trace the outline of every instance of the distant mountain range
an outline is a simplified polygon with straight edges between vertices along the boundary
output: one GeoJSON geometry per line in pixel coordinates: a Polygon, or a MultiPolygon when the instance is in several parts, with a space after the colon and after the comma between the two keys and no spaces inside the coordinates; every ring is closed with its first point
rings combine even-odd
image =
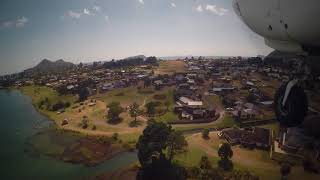
{"type": "Polygon", "coordinates": [[[43,59],[39,64],[32,68],[26,70],[23,72],[30,73],[39,73],[54,72],[58,72],[67,70],[75,68],[76,66],[75,64],[68,62],[65,61],[61,59],[56,61],[51,61],[47,59],[43,59]]]}

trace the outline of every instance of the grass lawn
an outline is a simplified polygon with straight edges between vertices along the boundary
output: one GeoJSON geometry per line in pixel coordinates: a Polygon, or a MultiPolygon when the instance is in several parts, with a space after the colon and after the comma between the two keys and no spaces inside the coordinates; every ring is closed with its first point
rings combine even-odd
{"type": "Polygon", "coordinates": [[[111,102],[116,101],[120,102],[122,107],[126,107],[130,105],[134,102],[136,102],[142,106],[141,109],[145,110],[144,104],[151,101],[161,101],[161,108],[166,108],[164,104],[165,100],[169,102],[169,112],[157,118],[162,121],[166,121],[176,119],[176,115],[172,112],[174,107],[173,92],[173,88],[164,88],[159,91],[149,91],[152,93],[144,93],[144,91],[140,92],[137,87],[132,87],[114,90],[103,94],[99,94],[89,98],[89,100],[83,102],[83,105],[76,103],[77,97],[72,95],[64,96],[59,96],[57,92],[51,88],[36,86],[27,86],[20,89],[26,95],[31,97],[34,105],[37,109],[40,112],[56,122],[56,124],[59,128],[90,135],[109,136],[116,132],[124,142],[136,142],[146,124],[146,118],[138,117],[138,120],[142,125],[135,127],[128,126],[133,119],[129,114],[127,110],[121,114],[122,121],[117,124],[108,124],[106,116],[107,114],[107,110],[106,105],[111,102]],[[65,113],[57,114],[57,112],[49,111],[44,108],[38,108],[38,104],[46,98],[53,104],[59,101],[70,102],[71,106],[65,109],[65,113]],[[88,121],[89,128],[83,129],[81,125],[84,116],[86,116],[88,121]],[[165,95],[165,99],[157,100],[153,97],[160,94],[165,95]],[[89,106],[91,99],[95,99],[97,103],[93,106],[89,106]],[[65,118],[68,120],[68,124],[63,126],[61,125],[65,118]],[[95,125],[96,129],[92,130],[95,125]]]}
{"type": "Polygon", "coordinates": [[[128,143],[132,145],[135,145],[137,142],[139,138],[139,136],[143,133],[133,133],[129,134],[121,134],[119,135],[119,139],[123,142],[128,143]]]}
{"type": "Polygon", "coordinates": [[[74,103],[77,99],[76,96],[69,95],[65,96],[59,96],[59,94],[54,90],[50,88],[43,86],[39,86],[34,85],[30,86],[25,86],[20,89],[22,92],[24,94],[32,98],[32,101],[34,105],[37,105],[41,100],[45,100],[45,98],[48,98],[51,103],[52,104],[56,103],[59,101],[74,103]]]}
{"type": "Polygon", "coordinates": [[[32,98],[32,103],[37,110],[41,113],[54,120],[58,118],[56,112],[54,112],[50,111],[45,108],[40,109],[38,105],[39,103],[47,98],[49,101],[51,105],[52,105],[60,101],[64,102],[68,102],[72,105],[77,99],[77,97],[72,95],[68,95],[60,96],[59,95],[56,91],[51,88],[50,88],[43,86],[39,86],[34,85],[30,86],[25,86],[20,88],[21,92],[26,95],[32,98]]]}
{"type": "MultiPolygon", "coordinates": [[[[278,163],[270,159],[268,151],[260,150],[255,149],[251,150],[237,146],[232,147],[233,152],[233,156],[231,160],[233,161],[235,170],[247,170],[256,175],[263,180],[280,179],[280,167],[278,163]]],[[[186,166],[193,166],[198,165],[202,155],[207,155],[212,163],[213,167],[216,167],[219,159],[217,152],[220,144],[224,142],[224,140],[219,139],[216,132],[210,132],[210,139],[206,140],[202,139],[201,133],[185,136],[188,142],[189,151],[187,153],[177,156],[177,161],[182,164],[186,166]]],[[[294,166],[288,179],[298,180],[301,179],[319,179],[319,175],[304,172],[301,166],[294,166]]]]}
{"type": "MultiPolygon", "coordinates": [[[[196,147],[190,147],[186,153],[179,154],[175,159],[176,162],[186,167],[189,167],[198,166],[202,156],[206,155],[206,153],[200,148],[196,147]]],[[[217,163],[219,159],[216,157],[209,157],[209,159],[212,164],[216,164],[217,163]]]]}
{"type": "Polygon", "coordinates": [[[185,72],[187,70],[186,63],[183,61],[171,60],[167,60],[169,61],[162,61],[159,63],[159,67],[156,67],[158,68],[154,70],[155,74],[172,74],[181,72],[185,72]]]}
{"type": "MultiPolygon", "coordinates": [[[[136,128],[129,127],[129,123],[133,120],[126,111],[120,115],[123,120],[121,123],[115,125],[111,125],[107,123],[106,114],[107,114],[106,103],[103,101],[97,100],[95,106],[89,106],[90,99],[84,102],[82,106],[80,103],[76,103],[77,97],[71,95],[63,96],[59,96],[57,92],[51,88],[39,86],[26,86],[21,88],[22,93],[32,98],[32,102],[35,108],[41,113],[45,115],[56,122],[57,127],[75,132],[79,132],[85,134],[91,135],[106,136],[111,136],[114,132],[118,132],[120,134],[129,134],[141,132],[144,127],[145,123],[141,123],[143,125],[136,128]],[[51,105],[59,101],[70,102],[71,106],[68,108],[66,108],[64,113],[58,114],[56,112],[50,111],[45,108],[40,109],[37,105],[47,97],[51,105]],[[86,116],[88,120],[88,128],[84,129],[80,125],[84,116],[86,116]],[[68,119],[68,124],[64,126],[61,125],[64,119],[68,119]],[[92,130],[94,125],[96,126],[96,130],[92,130]]],[[[108,100],[120,100],[125,101],[128,97],[117,96],[115,93],[114,96],[105,96],[104,98],[108,100]]],[[[125,89],[120,91],[126,91],[130,96],[135,92],[130,89],[125,89]]]]}
{"type": "Polygon", "coordinates": [[[145,99],[149,97],[151,95],[149,95],[138,93],[138,89],[135,87],[129,87],[127,88],[117,89],[93,96],[92,98],[98,99],[103,101],[107,103],[114,102],[120,102],[120,104],[124,107],[129,105],[135,102],[139,104],[140,105],[142,105],[145,99]]]}
{"type": "Polygon", "coordinates": [[[179,116],[173,112],[171,111],[168,112],[161,116],[156,117],[155,120],[157,121],[168,122],[173,121],[179,119],[179,116]]]}

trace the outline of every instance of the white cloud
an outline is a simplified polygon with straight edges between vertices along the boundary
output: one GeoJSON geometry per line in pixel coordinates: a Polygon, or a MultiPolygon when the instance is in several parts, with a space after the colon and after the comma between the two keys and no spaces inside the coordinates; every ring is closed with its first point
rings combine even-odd
{"type": "Polygon", "coordinates": [[[28,18],[27,18],[23,16],[23,17],[17,19],[16,24],[15,23],[16,27],[24,27],[27,22],[28,24],[29,19],[28,21],[28,18]]]}
{"type": "Polygon", "coordinates": [[[106,21],[108,22],[110,19],[111,18],[107,15],[106,14],[104,18],[105,20],[106,21]]]}
{"type": "Polygon", "coordinates": [[[206,10],[211,12],[217,15],[221,16],[225,15],[228,11],[227,9],[223,8],[219,8],[215,5],[213,5],[207,4],[205,8],[206,10]]]}
{"type": "Polygon", "coordinates": [[[171,7],[175,8],[176,6],[176,4],[172,2],[171,5],[171,7]]]}
{"type": "Polygon", "coordinates": [[[14,24],[14,22],[12,21],[8,21],[1,23],[1,27],[8,28],[12,27],[14,24]]]}
{"type": "Polygon", "coordinates": [[[138,0],[140,4],[144,4],[144,0],[138,0]]]}
{"type": "Polygon", "coordinates": [[[0,22],[0,27],[3,28],[9,28],[13,27],[20,28],[24,27],[29,21],[29,19],[24,16],[19,18],[18,18],[15,20],[10,20],[2,22],[0,22]]]}
{"type": "Polygon", "coordinates": [[[203,12],[203,9],[201,5],[200,5],[196,7],[196,11],[201,12],[203,12]]]}
{"type": "Polygon", "coordinates": [[[92,15],[89,9],[85,8],[84,7],[83,13],[87,15],[92,15]]]}
{"type": "Polygon", "coordinates": [[[81,13],[76,12],[71,10],[70,9],[67,13],[67,17],[68,16],[73,19],[79,19],[81,17],[81,13]]]}
{"type": "Polygon", "coordinates": [[[97,5],[93,6],[93,8],[92,9],[97,12],[100,12],[101,11],[101,7],[99,6],[95,6],[97,5]]]}

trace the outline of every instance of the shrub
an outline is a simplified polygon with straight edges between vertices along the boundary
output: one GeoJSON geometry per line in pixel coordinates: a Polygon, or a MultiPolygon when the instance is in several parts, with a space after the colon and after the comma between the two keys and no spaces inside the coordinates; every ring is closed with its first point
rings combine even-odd
{"type": "Polygon", "coordinates": [[[202,138],[205,139],[209,139],[209,130],[207,129],[203,129],[202,132],[202,138]]]}
{"type": "Polygon", "coordinates": [[[70,102],[66,102],[65,104],[65,108],[67,108],[71,106],[71,103],[70,102]]]}
{"type": "Polygon", "coordinates": [[[222,159],[218,161],[218,166],[224,170],[226,171],[230,171],[233,170],[233,164],[231,160],[227,159],[222,159]]]}
{"type": "Polygon", "coordinates": [[[119,135],[118,133],[114,133],[112,136],[112,138],[115,142],[116,140],[117,142],[119,135]]]}

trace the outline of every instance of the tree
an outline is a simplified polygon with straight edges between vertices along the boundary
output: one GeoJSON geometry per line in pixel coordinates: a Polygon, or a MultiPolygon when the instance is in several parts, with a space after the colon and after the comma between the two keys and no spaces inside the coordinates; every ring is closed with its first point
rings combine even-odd
{"type": "Polygon", "coordinates": [[[157,103],[152,101],[148,103],[144,106],[147,108],[147,114],[150,116],[154,116],[156,112],[156,109],[157,103]]]}
{"type": "Polygon", "coordinates": [[[88,88],[85,87],[81,87],[78,92],[79,100],[80,102],[84,101],[88,98],[89,94],[88,88]]]}
{"type": "Polygon", "coordinates": [[[153,65],[157,65],[157,58],[153,56],[149,57],[147,57],[145,61],[147,64],[153,65]]]}
{"type": "Polygon", "coordinates": [[[282,179],[285,180],[286,180],[288,175],[290,174],[291,170],[291,165],[289,163],[285,162],[281,164],[280,172],[282,176],[282,179]]]}
{"type": "Polygon", "coordinates": [[[57,103],[53,105],[51,110],[53,111],[57,111],[68,107],[70,106],[70,103],[68,104],[61,101],[58,101],[57,103]]]}
{"type": "Polygon", "coordinates": [[[88,127],[88,120],[87,116],[84,116],[82,120],[81,125],[83,129],[87,129],[88,127]]]}
{"type": "Polygon", "coordinates": [[[171,162],[172,161],[175,155],[181,153],[186,152],[187,150],[186,148],[188,144],[185,138],[181,132],[179,131],[175,131],[173,130],[170,134],[167,141],[168,151],[168,158],[171,162]]]}
{"type": "Polygon", "coordinates": [[[228,171],[233,169],[233,164],[231,160],[230,162],[230,158],[232,158],[233,154],[233,152],[231,148],[230,144],[226,143],[224,143],[219,147],[218,152],[218,154],[221,159],[220,161],[219,159],[218,166],[221,168],[228,171]]]}
{"type": "Polygon", "coordinates": [[[199,164],[199,168],[200,170],[199,175],[199,179],[204,180],[211,179],[210,176],[210,172],[212,169],[212,167],[209,160],[207,156],[202,156],[200,161],[199,164]]]}
{"type": "Polygon", "coordinates": [[[153,153],[163,154],[163,150],[165,150],[167,146],[167,140],[170,135],[172,128],[166,124],[162,122],[150,122],[144,130],[142,135],[139,138],[138,142],[136,146],[138,150],[138,158],[140,162],[141,165],[144,165],[150,163],[152,155],[153,153]]]}
{"type": "Polygon", "coordinates": [[[114,141],[117,141],[119,136],[119,134],[117,133],[113,133],[112,138],[114,141]]]}
{"type": "Polygon", "coordinates": [[[120,120],[120,119],[119,115],[123,112],[123,108],[121,107],[119,102],[111,102],[111,103],[107,105],[108,110],[109,108],[107,117],[109,120],[109,122],[113,123],[119,120],[120,120]]]}
{"type": "Polygon", "coordinates": [[[135,102],[130,106],[130,110],[129,113],[130,111],[130,116],[134,118],[134,124],[138,123],[137,122],[137,118],[141,113],[140,108],[139,110],[139,105],[135,102]]]}
{"type": "Polygon", "coordinates": [[[202,169],[211,169],[212,167],[207,156],[202,156],[200,161],[199,164],[199,168],[202,169]]]}
{"type": "Polygon", "coordinates": [[[138,151],[138,157],[141,167],[137,175],[137,180],[144,179],[162,179],[186,179],[185,169],[176,165],[171,162],[170,158],[166,158],[166,151],[169,155],[171,153],[174,154],[180,151],[184,145],[182,138],[179,134],[171,135],[175,132],[170,125],[168,125],[162,122],[150,122],[144,130],[137,143],[136,147],[138,151]],[[169,152],[171,148],[170,153],[169,152]]]}
{"type": "Polygon", "coordinates": [[[227,159],[232,158],[233,154],[233,152],[231,148],[230,144],[226,143],[222,143],[224,144],[220,145],[218,152],[219,157],[223,159],[227,159]]]}
{"type": "Polygon", "coordinates": [[[205,139],[209,139],[209,130],[207,129],[203,129],[202,132],[202,138],[205,139]]]}

